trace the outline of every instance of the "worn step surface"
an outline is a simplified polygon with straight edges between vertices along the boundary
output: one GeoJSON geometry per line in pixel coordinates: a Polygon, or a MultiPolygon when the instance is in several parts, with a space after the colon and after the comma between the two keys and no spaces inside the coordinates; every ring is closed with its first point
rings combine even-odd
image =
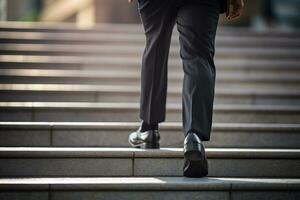
{"type": "Polygon", "coordinates": [[[148,200],[171,200],[175,199],[182,200],[188,199],[195,200],[247,200],[255,198],[257,200],[264,200],[268,197],[277,200],[296,200],[300,198],[300,179],[280,178],[231,178],[221,177],[197,178],[197,179],[182,177],[156,177],[113,177],[91,178],[82,177],[78,178],[30,178],[18,179],[14,178],[6,179],[0,179],[0,198],[5,199],[34,200],[59,200],[63,199],[67,200],[82,199],[97,199],[101,200],[110,199],[135,200],[143,199],[148,200]]]}
{"type": "MultiPolygon", "coordinates": [[[[182,176],[183,164],[183,148],[168,148],[152,149],[148,150],[132,148],[59,148],[48,147],[46,148],[39,147],[0,147],[0,177],[20,177],[53,176],[62,177],[77,176],[119,176],[182,176]]],[[[283,177],[300,178],[300,149],[258,149],[252,148],[248,149],[232,148],[206,148],[206,152],[210,169],[208,176],[241,177],[283,177]]]]}
{"type": "MultiPolygon", "coordinates": [[[[112,103],[103,102],[99,103],[73,102],[0,102],[0,121],[38,121],[43,122],[47,121],[82,122],[90,121],[91,122],[101,121],[105,122],[110,121],[139,121],[138,113],[139,109],[139,103],[112,103]]],[[[258,123],[300,123],[300,107],[296,105],[295,106],[275,105],[244,105],[218,104],[214,106],[213,122],[258,123]]],[[[182,121],[181,104],[169,103],[166,108],[166,120],[174,122],[182,121]]]]}
{"type": "MultiPolygon", "coordinates": [[[[137,129],[140,124],[139,122],[85,122],[32,122],[0,122],[0,146],[17,146],[40,147],[44,146],[55,147],[85,147],[94,147],[98,146],[103,147],[129,147],[128,138],[129,134],[137,129]]],[[[232,123],[214,123],[212,126],[212,132],[210,141],[204,141],[205,147],[238,148],[300,148],[300,124],[254,124],[232,123]]],[[[161,147],[182,147],[184,138],[181,122],[167,122],[160,124],[159,129],[161,138],[160,143],[161,147]]]]}
{"type": "MultiPolygon", "coordinates": [[[[66,102],[64,101],[73,102],[139,102],[140,94],[140,86],[134,85],[93,85],[71,84],[0,84],[0,101],[19,101],[26,102],[39,101],[66,102]]],[[[251,89],[237,88],[223,88],[217,87],[215,91],[215,98],[214,102],[217,104],[223,103],[246,104],[265,104],[288,105],[300,105],[300,90],[296,89],[269,89],[255,88],[251,89]]],[[[178,103],[182,101],[181,87],[168,87],[167,96],[167,103],[178,103]]]]}

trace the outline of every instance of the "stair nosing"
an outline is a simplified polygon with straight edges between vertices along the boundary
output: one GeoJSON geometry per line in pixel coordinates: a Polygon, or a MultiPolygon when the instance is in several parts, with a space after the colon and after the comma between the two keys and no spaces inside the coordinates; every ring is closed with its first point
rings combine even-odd
{"type": "MultiPolygon", "coordinates": [[[[74,129],[78,130],[85,129],[103,129],[122,130],[126,129],[131,131],[133,128],[137,128],[140,124],[139,122],[28,122],[0,121],[0,129],[51,129],[49,128],[56,129],[65,129],[63,130],[74,129]]],[[[280,131],[295,132],[300,131],[300,124],[289,124],[267,123],[212,123],[212,130],[229,132],[232,131],[236,132],[237,131],[256,131],[260,132],[267,131],[280,131]]],[[[182,122],[164,122],[160,125],[159,129],[164,131],[167,130],[181,130],[182,126],[182,122]]]]}
{"type": "MultiPolygon", "coordinates": [[[[72,157],[107,158],[128,158],[132,159],[139,158],[183,158],[183,148],[171,148],[149,149],[142,149],[126,147],[56,147],[0,147],[0,157],[5,158],[20,158],[24,157],[39,158],[52,158],[61,157],[65,158],[72,157]]],[[[252,158],[263,159],[261,158],[268,159],[275,158],[282,159],[296,159],[300,158],[300,149],[284,149],[240,148],[206,148],[206,154],[208,158],[228,158],[245,159],[252,158]]]]}
{"type": "Polygon", "coordinates": [[[236,178],[214,177],[193,178],[181,177],[161,177],[156,177],[97,177],[57,178],[0,178],[0,190],[75,190],[119,190],[152,190],[159,191],[170,190],[185,191],[190,190],[205,191],[209,190],[214,191],[221,191],[230,190],[234,191],[245,190],[273,190],[277,191],[284,190],[292,190],[299,191],[300,187],[300,179],[284,178],[236,178]]]}

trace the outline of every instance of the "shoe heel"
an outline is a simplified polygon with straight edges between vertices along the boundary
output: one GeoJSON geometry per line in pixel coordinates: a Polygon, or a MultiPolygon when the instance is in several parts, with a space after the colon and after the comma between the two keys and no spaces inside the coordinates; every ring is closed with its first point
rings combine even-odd
{"type": "Polygon", "coordinates": [[[200,143],[192,142],[193,143],[189,143],[185,145],[185,149],[184,154],[185,158],[189,159],[190,160],[201,160],[202,158],[202,150],[201,145],[200,143]]]}
{"type": "Polygon", "coordinates": [[[185,146],[185,150],[188,151],[201,151],[201,144],[196,142],[189,142],[191,143],[187,143],[185,146]]]}
{"type": "Polygon", "coordinates": [[[158,142],[145,142],[147,143],[143,143],[141,147],[141,148],[146,149],[159,149],[160,147],[160,143],[158,142]]]}

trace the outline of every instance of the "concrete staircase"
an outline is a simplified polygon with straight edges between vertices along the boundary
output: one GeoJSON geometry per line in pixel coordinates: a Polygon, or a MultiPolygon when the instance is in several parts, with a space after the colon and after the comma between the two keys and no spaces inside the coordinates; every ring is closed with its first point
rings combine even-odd
{"type": "Polygon", "coordinates": [[[224,199],[229,200],[268,199],[300,199],[300,45],[299,32],[287,33],[273,31],[261,33],[242,28],[219,28],[216,44],[217,81],[211,140],[205,143],[209,166],[209,176],[204,178],[187,178],[182,176],[183,158],[183,140],[181,112],[181,90],[183,74],[178,48],[178,33],[174,30],[169,61],[169,78],[166,121],[160,125],[161,139],[161,150],[148,150],[136,149],[129,146],[127,139],[130,132],[138,128],[140,119],[138,118],[140,83],[139,75],[144,39],[141,25],[124,25],[102,24],[91,30],[78,30],[72,24],[54,25],[17,23],[0,23],[0,195],[0,199],[36,200],[81,199],[167,199],[224,199]]]}

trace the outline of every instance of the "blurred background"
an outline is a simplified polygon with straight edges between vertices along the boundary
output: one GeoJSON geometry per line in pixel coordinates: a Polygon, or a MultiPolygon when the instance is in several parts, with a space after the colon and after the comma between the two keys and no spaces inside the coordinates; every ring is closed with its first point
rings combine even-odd
{"type": "MultiPolygon", "coordinates": [[[[112,23],[138,23],[140,22],[137,10],[137,1],[131,4],[128,4],[127,0],[44,0],[0,0],[0,4],[1,14],[0,19],[3,21],[31,21],[54,22],[74,22],[80,27],[89,27],[101,22],[112,23]]],[[[300,5],[299,0],[247,0],[245,2],[246,8],[242,17],[240,20],[233,22],[228,22],[222,18],[220,23],[225,25],[244,26],[252,27],[256,30],[263,30],[273,28],[289,31],[300,26],[300,5]]]]}
{"type": "MultiPolygon", "coordinates": [[[[61,177],[148,176],[170,176],[177,177],[182,175],[181,154],[184,139],[182,129],[182,92],[183,73],[179,50],[180,46],[176,26],[171,43],[168,64],[168,91],[166,111],[166,123],[161,124],[161,147],[169,147],[160,154],[148,152],[145,158],[132,154],[128,140],[128,134],[137,129],[139,125],[140,76],[145,39],[138,12],[136,0],[130,5],[127,0],[0,0],[0,177],[61,177]],[[69,147],[67,151],[55,147],[69,147]],[[110,147],[109,151],[101,147],[110,147]],[[34,149],[42,146],[43,150],[34,149]]],[[[245,8],[241,19],[228,22],[221,14],[220,25],[216,39],[216,89],[214,102],[212,136],[210,141],[205,142],[211,167],[209,174],[212,177],[239,177],[244,178],[237,195],[224,193],[224,198],[243,199],[274,199],[280,200],[299,199],[300,163],[300,0],[245,0],[245,8]],[[278,179],[272,185],[270,178],[278,179]]],[[[0,195],[0,199],[32,199],[26,185],[26,192],[20,192],[8,197],[6,191],[0,195]]],[[[179,193],[168,192],[174,196],[156,196],[161,199],[180,199],[179,193]]],[[[218,199],[223,191],[208,191],[217,197],[203,195],[203,198],[218,199]]],[[[193,199],[198,199],[200,193],[193,191],[181,197],[186,199],[187,195],[193,199]]],[[[50,196],[59,199],[74,199],[45,192],[45,199],[50,196]]],[[[149,199],[155,195],[144,197],[138,193],[135,197],[149,199]]],[[[126,197],[120,195],[120,199],[134,199],[134,195],[126,197]]],[[[106,194],[98,199],[114,199],[112,195],[107,198],[106,194]]],[[[175,181],[165,187],[179,186],[175,181]]],[[[154,184],[145,182],[143,189],[154,184]]],[[[71,191],[78,200],[78,191],[71,191]]],[[[34,192],[39,192],[44,185],[36,190],[32,185],[34,192]]],[[[197,186],[188,181],[186,186],[197,186]]],[[[90,197],[96,198],[95,193],[91,193],[90,197]]],[[[219,189],[219,182],[209,182],[217,185],[219,189]]],[[[228,188],[228,181],[223,188],[228,188]]],[[[130,195],[131,191],[123,195],[130,195]]],[[[41,199],[39,195],[35,199],[41,199]]]]}

